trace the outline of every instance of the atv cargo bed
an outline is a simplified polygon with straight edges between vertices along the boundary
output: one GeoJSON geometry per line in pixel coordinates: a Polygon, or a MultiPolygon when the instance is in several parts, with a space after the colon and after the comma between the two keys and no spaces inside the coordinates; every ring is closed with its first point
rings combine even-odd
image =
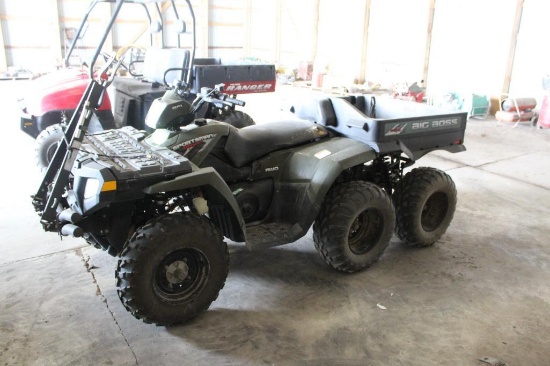
{"type": "Polygon", "coordinates": [[[379,153],[384,154],[402,151],[415,160],[433,149],[443,149],[453,152],[464,151],[463,142],[467,119],[467,112],[449,112],[423,104],[388,98],[378,98],[368,95],[347,97],[319,99],[312,102],[301,103],[293,106],[294,111],[298,117],[314,121],[327,127],[335,133],[358,140],[367,144],[379,153]]]}

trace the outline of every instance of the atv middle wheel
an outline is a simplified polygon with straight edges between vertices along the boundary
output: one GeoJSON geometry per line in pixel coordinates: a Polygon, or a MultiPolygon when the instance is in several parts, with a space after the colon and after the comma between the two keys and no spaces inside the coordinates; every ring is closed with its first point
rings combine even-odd
{"type": "Polygon", "coordinates": [[[395,213],[390,197],[379,187],[371,183],[355,181],[341,184],[328,193],[320,213],[313,226],[313,236],[316,248],[324,260],[333,268],[345,272],[356,272],[368,267],[380,257],[388,245],[393,234],[395,223],[395,213]]]}
{"type": "Polygon", "coordinates": [[[135,317],[147,323],[154,323],[158,325],[173,325],[188,321],[207,309],[217,297],[219,292],[224,286],[228,272],[229,258],[227,246],[216,228],[208,219],[187,213],[178,213],[157,217],[138,230],[128,242],[119,259],[116,272],[118,295],[126,309],[135,317]]]}
{"type": "Polygon", "coordinates": [[[457,198],[457,193],[455,185],[450,176],[442,171],[432,168],[416,168],[409,172],[398,184],[393,195],[397,219],[396,234],[402,241],[412,246],[426,247],[435,243],[446,231],[451,222],[456,208],[457,198]]]}
{"type": "Polygon", "coordinates": [[[227,123],[237,128],[241,128],[253,125],[255,125],[255,123],[251,116],[241,111],[233,110],[224,112],[220,117],[219,120],[223,122],[227,123]]]}
{"type": "Polygon", "coordinates": [[[59,124],[55,124],[50,126],[49,126],[40,132],[36,139],[34,143],[35,153],[35,158],[36,164],[41,170],[48,167],[49,163],[52,159],[54,155],[58,145],[59,141],[63,138],[64,134],[63,127],[59,124]]]}

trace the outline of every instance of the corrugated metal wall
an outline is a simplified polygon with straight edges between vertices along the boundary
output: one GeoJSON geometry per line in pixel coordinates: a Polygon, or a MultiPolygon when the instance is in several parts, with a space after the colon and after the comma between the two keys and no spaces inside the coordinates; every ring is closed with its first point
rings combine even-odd
{"type": "MultiPolygon", "coordinates": [[[[288,69],[297,68],[300,61],[315,62],[316,68],[328,71],[327,80],[338,85],[367,81],[385,84],[426,79],[430,91],[465,90],[495,94],[511,89],[525,94],[540,87],[540,78],[550,72],[550,52],[545,44],[550,37],[550,28],[544,26],[550,6],[547,0],[231,0],[192,0],[198,23],[198,57],[219,57],[227,60],[248,57],[277,63],[288,69]]],[[[20,66],[38,72],[50,70],[61,63],[70,30],[78,24],[90,0],[0,0],[0,18],[2,23],[0,45],[6,52],[0,52],[0,72],[8,66],[20,66]]],[[[133,10],[125,9],[117,22],[116,31],[109,40],[114,50],[130,43],[148,45],[148,24],[133,10]],[[140,32],[146,32],[142,39],[134,40],[140,32]]],[[[92,17],[90,27],[80,43],[77,55],[84,61],[89,57],[99,34],[93,28],[101,28],[111,11],[108,7],[92,17]]],[[[177,44],[174,36],[165,36],[163,45],[173,47],[177,44]]],[[[183,36],[183,44],[190,44],[190,36],[183,36]]],[[[184,7],[181,15],[189,21],[189,16],[184,7]]],[[[173,15],[166,14],[167,19],[173,20],[173,15]]],[[[168,28],[176,25],[169,21],[168,28]]]]}

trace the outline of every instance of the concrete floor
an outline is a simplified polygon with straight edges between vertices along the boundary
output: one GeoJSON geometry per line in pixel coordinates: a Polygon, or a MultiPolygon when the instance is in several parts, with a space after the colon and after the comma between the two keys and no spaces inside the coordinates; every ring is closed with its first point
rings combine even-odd
{"type": "Polygon", "coordinates": [[[344,275],[329,269],[316,252],[310,235],[292,244],[260,252],[248,252],[242,245],[230,243],[231,261],[227,284],[209,310],[187,325],[168,328],[143,324],[125,311],[117,297],[114,280],[115,259],[79,241],[43,232],[28,198],[35,191],[40,177],[33,166],[32,140],[19,131],[15,98],[26,83],[2,82],[0,86],[5,133],[0,153],[3,170],[0,195],[0,365],[405,365],[484,365],[478,358],[491,357],[513,365],[550,365],[550,350],[548,346],[550,305],[550,131],[527,127],[495,127],[495,121],[470,120],[467,132],[467,152],[459,154],[437,153],[422,159],[419,164],[437,167],[448,172],[456,182],[460,198],[454,221],[440,242],[427,249],[410,249],[394,238],[380,261],[362,273],[344,275]]]}

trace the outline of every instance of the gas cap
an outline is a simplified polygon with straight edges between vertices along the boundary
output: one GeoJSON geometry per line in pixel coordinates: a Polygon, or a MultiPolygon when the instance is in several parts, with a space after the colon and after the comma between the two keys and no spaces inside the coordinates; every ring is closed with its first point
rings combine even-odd
{"type": "Polygon", "coordinates": [[[203,118],[199,118],[201,119],[197,119],[193,122],[198,126],[205,126],[207,124],[207,120],[203,118]]]}

